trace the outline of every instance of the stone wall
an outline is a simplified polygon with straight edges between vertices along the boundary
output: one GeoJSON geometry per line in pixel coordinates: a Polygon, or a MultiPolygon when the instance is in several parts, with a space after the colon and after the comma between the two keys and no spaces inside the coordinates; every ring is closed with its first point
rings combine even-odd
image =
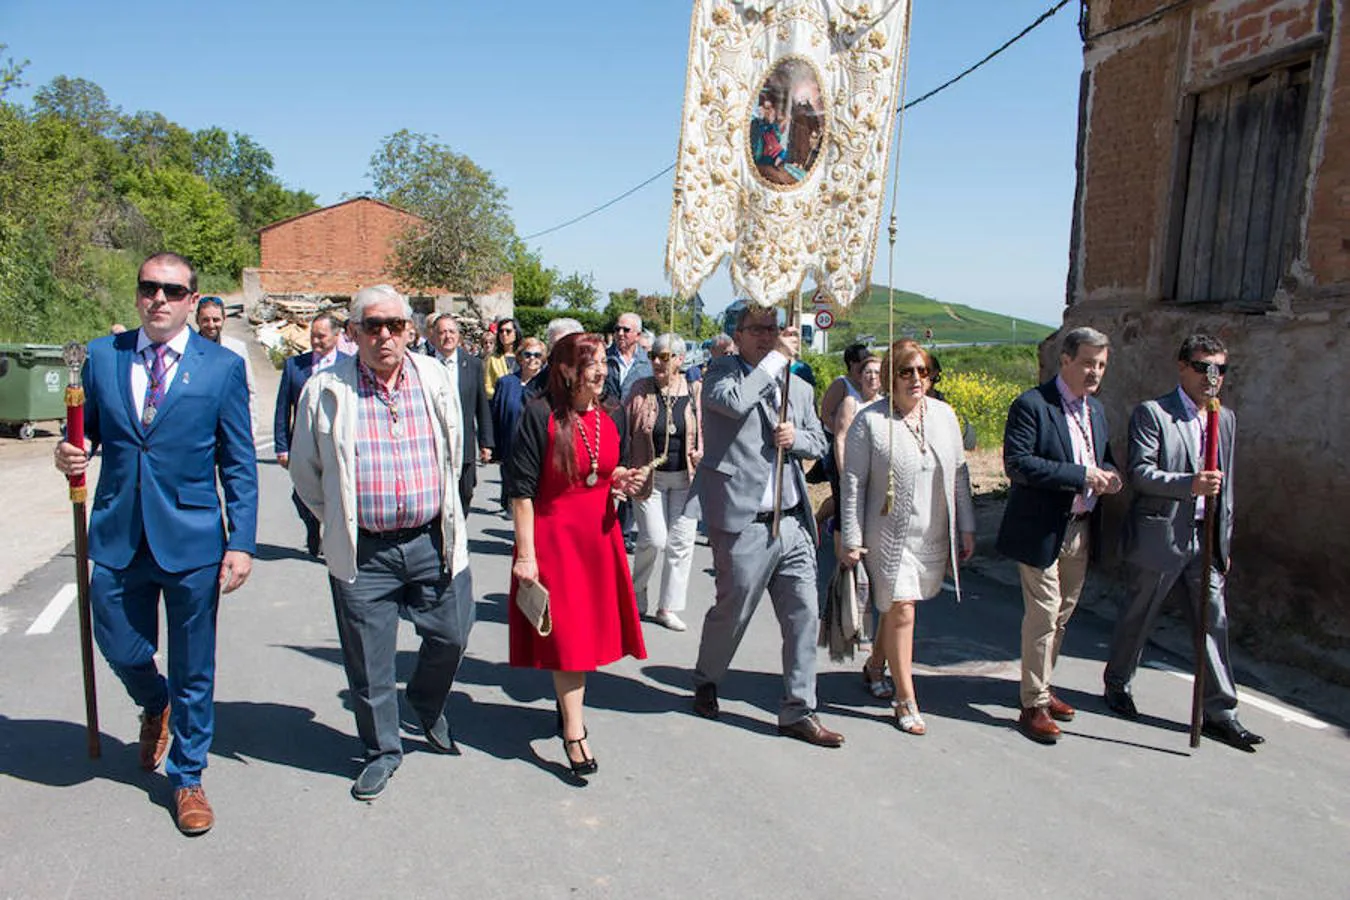
{"type": "MultiPolygon", "coordinates": [[[[1219,334],[1232,350],[1224,400],[1238,415],[1238,449],[1234,475],[1238,511],[1230,607],[1236,629],[1255,639],[1253,647],[1276,656],[1298,657],[1309,640],[1323,648],[1350,648],[1350,466],[1343,455],[1350,446],[1350,371],[1347,338],[1350,323],[1350,62],[1343,29],[1328,0],[1214,0],[1194,3],[1133,27],[1119,28],[1159,8],[1155,0],[1092,2],[1088,34],[1120,29],[1086,45],[1077,222],[1064,327],[1089,324],[1110,334],[1115,344],[1103,392],[1117,456],[1123,463],[1128,415],[1137,403],[1176,387],[1175,350],[1186,333],[1200,329],[1219,334]],[[1296,256],[1268,313],[1238,314],[1216,305],[1182,306],[1168,301],[1163,283],[1182,120],[1187,95],[1309,55],[1313,58],[1315,130],[1299,214],[1296,256]]],[[[1056,336],[1042,347],[1046,372],[1054,371],[1056,336]]],[[[1107,505],[1109,524],[1117,525],[1126,508],[1123,499],[1107,505]]]]}

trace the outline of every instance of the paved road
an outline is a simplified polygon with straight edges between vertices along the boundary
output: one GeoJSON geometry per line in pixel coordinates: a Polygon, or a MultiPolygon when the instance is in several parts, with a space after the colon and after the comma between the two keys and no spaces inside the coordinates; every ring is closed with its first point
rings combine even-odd
{"type": "MultiPolygon", "coordinates": [[[[931,731],[920,739],[899,734],[861,688],[857,663],[821,665],[822,716],[849,737],[846,747],[831,752],[780,738],[772,732],[780,682],[777,628],[765,604],[755,620],[723,690],[724,721],[709,723],[688,713],[689,675],[698,637],[647,626],[649,660],[617,663],[591,680],[589,724],[601,771],[586,783],[572,780],[555,736],[548,675],[508,668],[505,618],[510,524],[487,509],[496,493],[496,469],[487,467],[469,523],[479,620],[449,708],[461,755],[436,755],[410,730],[407,756],[384,798],[357,804],[347,792],[359,764],[323,568],[298,552],[303,532],[289,504],[286,473],[263,462],[259,560],[250,583],[221,603],[217,738],[206,779],[219,824],[205,837],[185,840],[172,825],[168,782],[137,770],[135,711],[105,666],[99,665],[104,756],[85,760],[74,611],[59,617],[49,633],[26,633],[69,578],[71,558],[61,553],[0,598],[10,626],[0,641],[0,897],[425,897],[442,895],[496,897],[936,897],[1350,897],[1350,732],[1289,710],[1283,698],[1244,688],[1244,721],[1269,740],[1254,756],[1206,741],[1195,753],[1185,743],[1190,683],[1156,665],[1185,666],[1162,653],[1141,675],[1136,694],[1148,720],[1132,724],[1109,715],[1098,698],[1108,625],[1089,614],[1073,621],[1057,684],[1081,712],[1056,748],[1031,744],[1014,730],[1019,599],[1008,585],[971,571],[960,607],[946,594],[922,606],[916,654],[921,663],[918,691],[931,731]]],[[[688,620],[699,623],[711,597],[710,554],[697,547],[688,620]]],[[[406,677],[417,643],[406,624],[398,666],[406,677]]]]}

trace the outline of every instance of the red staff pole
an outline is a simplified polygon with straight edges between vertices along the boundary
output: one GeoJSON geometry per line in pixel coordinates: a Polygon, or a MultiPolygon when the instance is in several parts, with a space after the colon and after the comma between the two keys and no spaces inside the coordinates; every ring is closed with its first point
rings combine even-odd
{"type": "MultiPolygon", "coordinates": [[[[92,760],[101,757],[95,678],[89,586],[88,537],[86,507],[87,495],[86,474],[68,475],[69,494],[73,509],[78,617],[85,705],[88,755],[92,760]]],[[[81,369],[85,356],[85,347],[74,341],[65,346],[63,355],[69,374],[64,397],[67,411],[66,428],[66,441],[79,448],[84,448],[84,410],[85,396],[81,380],[81,369]]]]}
{"type": "MultiPolygon", "coordinates": [[[[1205,617],[1212,580],[1216,505],[1220,500],[1221,494],[1206,498],[1202,529],[1202,571],[1201,590],[1195,600],[1194,641],[1195,668],[1190,729],[1190,748],[1199,747],[1202,724],[1205,683],[1205,666],[1207,638],[1207,625],[1205,617]]],[[[1204,454],[1204,471],[1216,471],[1220,467],[1218,462],[1220,402],[1217,396],[1211,396],[1206,406],[1206,424],[1204,454]]]]}

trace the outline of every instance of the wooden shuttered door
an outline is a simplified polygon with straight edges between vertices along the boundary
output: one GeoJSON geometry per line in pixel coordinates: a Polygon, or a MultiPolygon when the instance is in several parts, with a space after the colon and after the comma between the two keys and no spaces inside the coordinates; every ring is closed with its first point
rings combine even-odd
{"type": "Polygon", "coordinates": [[[1294,253],[1301,182],[1308,158],[1306,118],[1311,82],[1311,64],[1305,63],[1243,79],[1196,96],[1173,298],[1179,302],[1217,302],[1255,310],[1267,309],[1294,253]]]}

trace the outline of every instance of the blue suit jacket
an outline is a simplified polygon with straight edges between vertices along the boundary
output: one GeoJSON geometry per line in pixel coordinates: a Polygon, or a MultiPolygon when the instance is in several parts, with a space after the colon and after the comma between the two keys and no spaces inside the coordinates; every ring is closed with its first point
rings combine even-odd
{"type": "Polygon", "coordinates": [[[243,359],[192,331],[173,380],[153,422],[145,427],[137,417],[131,391],[131,367],[139,362],[135,352],[139,329],[91,341],[84,371],[86,435],[104,455],[93,502],[89,527],[89,552],[92,560],[114,570],[128,567],[143,537],[160,568],[176,574],[220,562],[226,549],[254,553],[258,494],[256,464],[243,359]],[[223,487],[228,536],[217,489],[217,472],[223,487]]]}
{"type": "MultiPolygon", "coordinates": [[[[291,437],[293,433],[296,407],[303,387],[313,373],[314,357],[313,351],[307,351],[287,359],[284,365],[276,399],[273,431],[274,439],[274,451],[278,454],[288,454],[291,437]]],[[[338,351],[337,359],[342,359],[350,355],[338,351]]]]}
{"type": "MultiPolygon", "coordinates": [[[[1074,496],[1082,491],[1086,482],[1086,467],[1075,463],[1068,422],[1060,403],[1059,391],[1054,378],[1020,395],[1011,405],[1005,429],[1003,450],[1005,470],[1010,480],[1009,493],[996,544],[999,553],[1036,568],[1047,568],[1057,558],[1067,530],[1074,496]]],[[[1097,467],[1114,466],[1103,406],[1095,397],[1087,397],[1097,467]]],[[[1100,497],[1094,511],[1094,521],[1099,517],[1100,497]]]]}

